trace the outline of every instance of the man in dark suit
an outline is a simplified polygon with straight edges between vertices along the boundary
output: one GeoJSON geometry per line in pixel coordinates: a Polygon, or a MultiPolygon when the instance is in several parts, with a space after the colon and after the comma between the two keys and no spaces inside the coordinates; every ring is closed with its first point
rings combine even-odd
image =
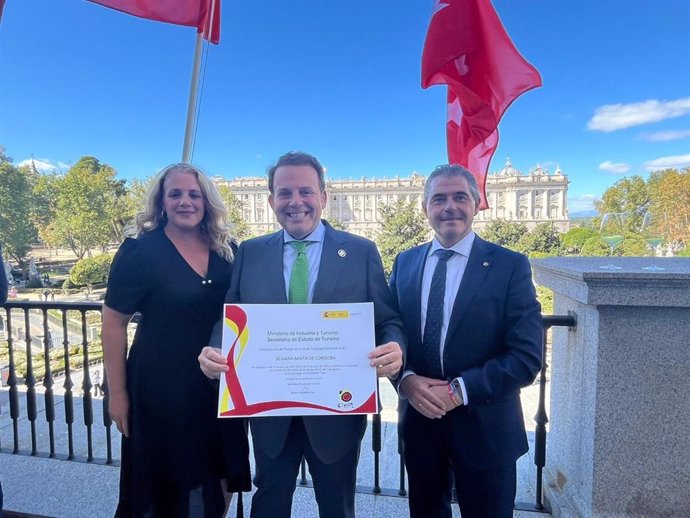
{"type": "Polygon", "coordinates": [[[452,516],[450,504],[453,476],[463,518],[512,518],[516,488],[516,460],[528,450],[519,396],[520,388],[532,383],[541,366],[542,332],[540,309],[532,282],[530,265],[526,257],[480,239],[471,228],[481,198],[477,184],[469,171],[459,166],[444,165],[434,169],[426,182],[424,194],[424,211],[434,232],[433,241],[403,252],[396,258],[390,282],[408,337],[405,370],[399,385],[401,432],[404,448],[404,458],[409,476],[409,503],[412,518],[448,518],[452,516]]]}
{"type": "MultiPolygon", "coordinates": [[[[1,247],[0,249],[0,305],[5,303],[7,299],[8,293],[8,281],[4,265],[1,247]]],[[[3,500],[3,494],[2,487],[0,481],[0,518],[2,518],[3,500]]]]}
{"type": "Polygon", "coordinates": [[[0,304],[4,304],[6,302],[8,294],[8,280],[4,265],[4,261],[2,255],[2,250],[0,247],[0,304]]]}
{"type": "MultiPolygon", "coordinates": [[[[236,255],[232,281],[225,301],[229,303],[279,303],[298,302],[319,303],[342,302],[374,302],[377,346],[368,355],[379,376],[397,376],[402,366],[404,333],[386,282],[378,251],[371,241],[334,229],[319,218],[327,200],[323,168],[316,158],[303,153],[287,153],[268,172],[269,202],[283,230],[243,242],[236,255]],[[295,293],[291,282],[301,243],[308,265],[308,282],[303,294],[295,293]]],[[[256,518],[286,518],[290,516],[292,499],[301,458],[307,458],[321,518],[354,518],[354,496],[360,443],[366,428],[366,416],[257,417],[250,420],[256,465],[255,483],[257,490],[252,500],[251,517],[256,518]]],[[[227,370],[226,360],[215,347],[220,347],[219,325],[215,327],[210,346],[204,349],[199,358],[201,368],[208,377],[215,378],[227,370]]]]}

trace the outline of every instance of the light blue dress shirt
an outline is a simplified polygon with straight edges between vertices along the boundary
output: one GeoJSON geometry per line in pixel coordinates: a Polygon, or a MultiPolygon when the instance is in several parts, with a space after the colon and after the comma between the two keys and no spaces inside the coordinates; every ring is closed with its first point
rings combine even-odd
{"type": "MultiPolygon", "coordinates": [[[[315,284],[318,276],[325,232],[325,226],[320,221],[312,233],[307,236],[301,241],[312,242],[306,249],[308,265],[308,303],[312,303],[315,284]]],[[[297,256],[295,249],[287,243],[291,241],[298,241],[283,230],[283,238],[284,242],[283,251],[283,271],[285,283],[286,295],[289,300],[289,288],[291,271],[297,256]]]]}

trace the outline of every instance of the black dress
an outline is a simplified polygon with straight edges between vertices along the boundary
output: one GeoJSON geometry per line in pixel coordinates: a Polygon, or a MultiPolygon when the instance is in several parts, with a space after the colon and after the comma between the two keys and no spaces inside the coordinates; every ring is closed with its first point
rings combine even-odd
{"type": "Polygon", "coordinates": [[[127,386],[130,400],[129,439],[123,436],[119,502],[116,518],[220,518],[225,506],[219,483],[220,478],[228,479],[230,491],[251,490],[246,424],[243,420],[217,419],[217,389],[201,372],[197,358],[202,348],[207,345],[213,325],[221,317],[223,300],[231,278],[232,265],[214,252],[210,252],[207,277],[203,278],[192,269],[160,228],[122,243],[112,264],[105,302],[108,307],[124,314],[140,312],[142,316],[127,361],[127,386]]]}

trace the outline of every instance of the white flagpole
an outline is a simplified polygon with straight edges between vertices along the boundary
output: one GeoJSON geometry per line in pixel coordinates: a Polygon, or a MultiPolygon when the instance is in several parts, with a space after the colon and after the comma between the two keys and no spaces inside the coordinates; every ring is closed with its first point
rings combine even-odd
{"type": "Polygon", "coordinates": [[[203,34],[198,32],[196,41],[194,58],[192,76],[188,104],[186,124],[182,160],[183,163],[189,163],[191,155],[191,148],[194,132],[194,125],[196,113],[196,104],[198,92],[198,87],[201,64],[201,57],[203,34]]]}
{"type": "MultiPolygon", "coordinates": [[[[191,156],[191,149],[194,136],[199,79],[201,66],[201,56],[203,39],[204,33],[197,33],[194,58],[187,113],[182,159],[182,163],[189,163],[191,156]]],[[[214,15],[216,0],[210,0],[211,7],[208,14],[208,18],[206,26],[208,29],[208,41],[212,39],[214,15]]]]}

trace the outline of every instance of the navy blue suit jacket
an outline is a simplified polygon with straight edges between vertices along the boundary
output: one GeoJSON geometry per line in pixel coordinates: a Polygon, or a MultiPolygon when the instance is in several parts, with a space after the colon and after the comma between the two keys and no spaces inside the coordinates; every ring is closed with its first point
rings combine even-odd
{"type": "Polygon", "coordinates": [[[5,270],[4,269],[4,264],[2,254],[0,249],[0,304],[4,304],[6,302],[8,294],[8,282],[5,270]]]}
{"type": "MultiPolygon", "coordinates": [[[[469,464],[478,467],[495,467],[515,460],[528,450],[519,395],[520,388],[532,383],[541,366],[543,333],[540,306],[536,298],[529,262],[525,256],[485,241],[476,236],[456,298],[448,328],[443,356],[444,376],[448,380],[461,376],[465,384],[470,405],[456,408],[443,418],[450,421],[457,450],[469,464]]],[[[421,316],[420,312],[422,275],[430,247],[428,243],[403,252],[396,258],[390,282],[408,338],[408,351],[415,347],[422,347],[421,316]]],[[[424,418],[404,398],[401,402],[401,433],[404,441],[407,427],[424,418]]],[[[414,366],[406,365],[407,369],[414,370],[414,366]]]]}
{"type": "MultiPolygon", "coordinates": [[[[324,222],[326,227],[319,270],[314,290],[313,303],[352,302],[374,302],[376,340],[378,345],[393,340],[404,347],[404,332],[386,281],[380,257],[374,243],[366,239],[336,230],[324,222]]],[[[226,303],[288,304],[283,271],[283,230],[272,234],[244,241],[240,246],[235,259],[232,281],[226,297],[226,303]]],[[[309,416],[303,418],[305,427],[310,443],[320,460],[326,463],[334,462],[353,449],[361,440],[366,427],[366,416],[309,416]]],[[[254,447],[260,449],[271,458],[277,457],[283,449],[291,421],[291,417],[259,417],[250,419],[254,447]]],[[[210,346],[220,347],[219,325],[215,327],[210,346]]]]}

